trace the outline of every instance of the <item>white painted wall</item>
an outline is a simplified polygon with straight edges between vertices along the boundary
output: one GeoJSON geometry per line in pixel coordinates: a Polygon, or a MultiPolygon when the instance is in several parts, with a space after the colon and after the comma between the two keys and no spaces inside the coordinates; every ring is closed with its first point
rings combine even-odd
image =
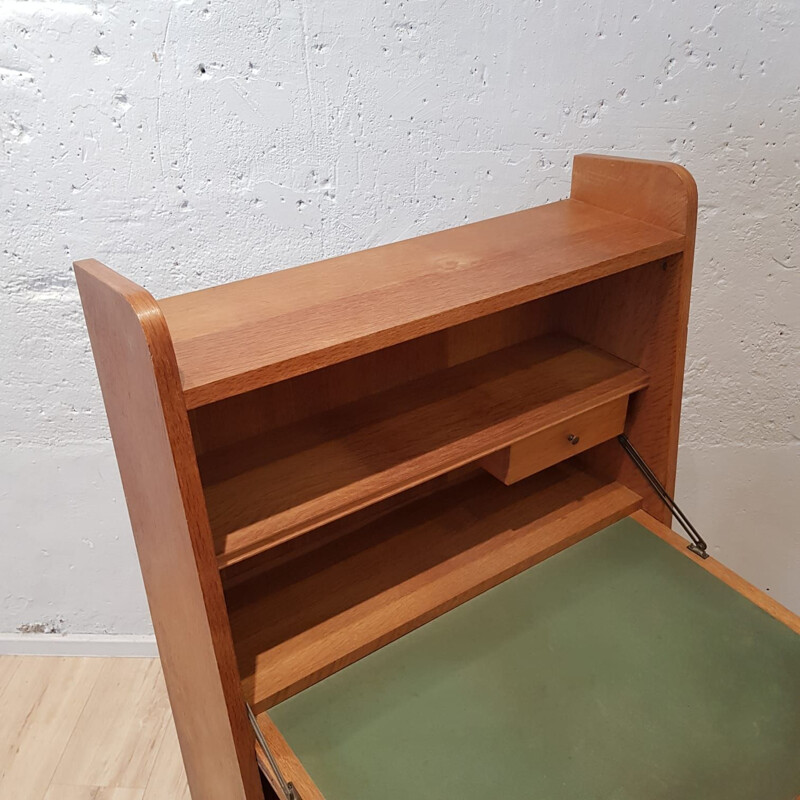
{"type": "Polygon", "coordinates": [[[690,168],[700,186],[701,204],[678,495],[724,561],[800,612],[800,419],[800,254],[800,6],[791,0],[726,3],[709,0],[560,2],[483,0],[336,0],[76,2],[0,0],[0,130],[2,134],[2,398],[0,573],[0,631],[52,629],[72,633],[145,634],[150,625],[70,262],[94,255],[161,296],[305,262],[527,207],[567,195],[572,153],[587,150],[678,160],[690,168]]]}

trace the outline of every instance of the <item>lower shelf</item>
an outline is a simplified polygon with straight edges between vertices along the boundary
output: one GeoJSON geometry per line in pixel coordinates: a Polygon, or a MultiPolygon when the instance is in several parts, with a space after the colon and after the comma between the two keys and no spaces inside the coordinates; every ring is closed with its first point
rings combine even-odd
{"type": "Polygon", "coordinates": [[[245,698],[259,713],[419,626],[639,508],[640,496],[618,483],[605,483],[564,463],[507,488],[483,472],[375,520],[340,539],[228,590],[227,599],[245,698]]]}

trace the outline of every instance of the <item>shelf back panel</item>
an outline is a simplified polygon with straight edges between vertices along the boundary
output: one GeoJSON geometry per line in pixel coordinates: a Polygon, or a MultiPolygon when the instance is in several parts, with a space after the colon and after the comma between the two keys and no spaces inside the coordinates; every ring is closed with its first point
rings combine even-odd
{"type": "Polygon", "coordinates": [[[557,330],[561,311],[557,294],[530,302],[326,367],[190,410],[189,415],[196,449],[199,456],[251,439],[415,380],[557,330]]]}

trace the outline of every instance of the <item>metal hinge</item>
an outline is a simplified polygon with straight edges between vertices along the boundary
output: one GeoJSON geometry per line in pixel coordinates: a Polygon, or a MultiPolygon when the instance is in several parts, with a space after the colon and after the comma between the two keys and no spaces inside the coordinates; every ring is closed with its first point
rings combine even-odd
{"type": "Polygon", "coordinates": [[[692,542],[687,548],[702,559],[708,559],[707,544],[669,494],[624,433],[617,436],[622,447],[638,469],[650,484],[658,496],[671,512],[686,532],[692,542]]]}
{"type": "Polygon", "coordinates": [[[285,779],[257,721],[256,717],[249,704],[246,704],[247,713],[250,723],[253,728],[256,738],[269,764],[284,800],[301,800],[300,796],[292,782],[285,779]]]}

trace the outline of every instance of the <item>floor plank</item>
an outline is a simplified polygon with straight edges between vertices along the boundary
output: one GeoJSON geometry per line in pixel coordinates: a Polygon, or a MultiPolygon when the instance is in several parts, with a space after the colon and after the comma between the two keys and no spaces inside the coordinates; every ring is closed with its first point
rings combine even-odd
{"type": "Polygon", "coordinates": [[[151,659],[105,659],[100,674],[56,771],[53,782],[67,785],[129,788],[145,790],[157,756],[157,750],[171,715],[159,662],[151,659]]]}
{"type": "MultiPolygon", "coordinates": [[[[18,656],[2,656],[0,659],[0,697],[2,699],[5,689],[9,686],[18,667],[24,659],[18,656]]],[[[0,731],[4,730],[0,727],[0,731]]]]}
{"type": "Polygon", "coordinates": [[[191,800],[158,660],[146,659],[107,659],[1,656],[0,661],[0,800],[191,800]]]}
{"type": "Polygon", "coordinates": [[[102,668],[102,664],[93,659],[52,658],[48,659],[28,659],[18,664],[5,688],[0,706],[3,720],[0,724],[0,800],[41,800],[47,791],[53,774],[102,668]]]}
{"type": "Polygon", "coordinates": [[[142,799],[147,800],[191,800],[174,722],[170,719],[162,738],[152,772],[142,799]]]}
{"type": "Polygon", "coordinates": [[[60,785],[52,784],[43,800],[142,800],[143,792],[139,789],[60,785]]]}

